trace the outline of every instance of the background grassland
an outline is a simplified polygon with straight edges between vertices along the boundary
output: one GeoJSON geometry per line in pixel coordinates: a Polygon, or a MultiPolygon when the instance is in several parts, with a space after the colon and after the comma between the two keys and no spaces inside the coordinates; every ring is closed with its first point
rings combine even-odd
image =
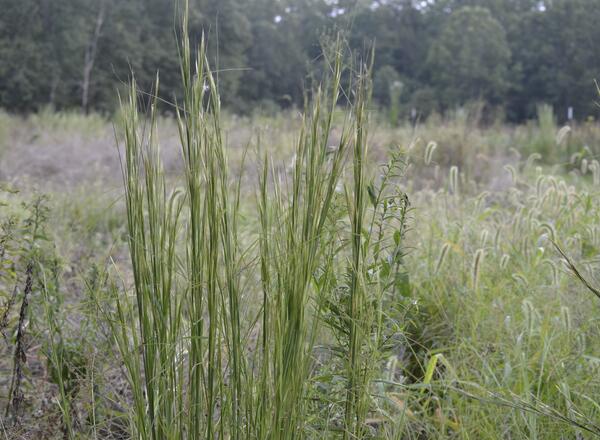
{"type": "MultiPolygon", "coordinates": [[[[361,403],[352,411],[361,410],[359,435],[368,438],[593,438],[598,432],[598,302],[568,271],[551,241],[557,242],[593,282],[600,251],[598,150],[600,130],[595,123],[574,124],[569,132],[561,131],[544,108],[539,121],[520,126],[480,126],[476,113],[465,110],[447,118],[430,119],[416,126],[391,127],[375,114],[370,114],[367,184],[386,170],[377,166],[397,156],[407,163],[401,178],[394,181],[393,194],[407,193],[411,204],[402,240],[401,265],[391,303],[380,298],[390,338],[376,357],[361,403]]],[[[135,271],[129,259],[126,208],[111,122],[98,117],[48,113],[28,118],[2,116],[9,134],[0,161],[2,180],[2,270],[1,281],[3,330],[0,393],[2,435],[6,438],[125,438],[145,423],[144,406],[138,407],[138,426],[130,410],[145,399],[132,385],[113,328],[129,328],[123,336],[131,337],[138,328],[134,316],[123,327],[110,320],[117,300],[133,299],[135,271]],[[9,399],[15,361],[22,363],[21,398],[14,416],[14,401],[9,399]],[[32,273],[27,319],[18,325],[28,273],[32,273]],[[14,356],[19,339],[27,360],[22,362],[14,356]],[[49,197],[38,201],[40,191],[49,197]]],[[[289,208],[286,199],[271,193],[278,183],[263,173],[300,172],[294,154],[302,128],[311,122],[292,111],[271,117],[240,118],[222,114],[223,147],[229,159],[230,185],[235,187],[247,146],[237,211],[236,248],[249,250],[236,261],[241,271],[240,336],[247,363],[240,394],[258,399],[242,402],[249,414],[261,415],[259,390],[276,395],[291,383],[260,374],[263,323],[262,293],[265,272],[274,277],[294,268],[304,252],[284,240],[290,230],[265,232],[289,208]],[[278,248],[289,249],[275,262],[265,256],[278,248]],[[265,168],[264,155],[273,157],[265,168]],[[261,150],[255,153],[259,134],[261,150]]],[[[336,437],[354,422],[345,418],[347,355],[336,356],[334,351],[347,346],[339,322],[349,324],[334,306],[344,304],[352,251],[346,247],[353,227],[346,211],[351,204],[341,188],[332,204],[323,237],[345,248],[339,259],[323,249],[324,263],[314,273],[332,275],[309,287],[310,294],[327,291],[332,302],[306,302],[321,305],[323,326],[311,335],[313,349],[304,353],[307,364],[295,390],[303,400],[301,437],[336,437]]],[[[178,189],[185,167],[180,158],[176,120],[156,118],[166,186],[178,189]]],[[[345,138],[344,111],[333,109],[329,146],[345,138]]],[[[172,270],[177,283],[186,286],[187,252],[178,251],[172,270]]],[[[214,373],[217,396],[231,396],[226,369],[214,373]]],[[[272,407],[253,426],[256,438],[271,428],[272,407]]],[[[339,177],[352,195],[352,158],[339,177]]],[[[306,324],[311,330],[316,312],[307,305],[306,324]]],[[[219,322],[232,316],[219,308],[215,312],[219,322]]],[[[283,344],[286,338],[277,339],[274,326],[270,342],[283,344]]],[[[228,342],[232,333],[216,333],[216,338],[228,342]]],[[[216,420],[233,420],[232,408],[216,420]]],[[[231,357],[230,346],[213,356],[231,357]]],[[[370,212],[369,188],[365,188],[366,211],[370,212]]],[[[185,361],[173,360],[175,368],[187,368],[185,361]]],[[[214,403],[222,409],[227,397],[214,403]]],[[[190,398],[182,388],[181,399],[190,398]]]]}

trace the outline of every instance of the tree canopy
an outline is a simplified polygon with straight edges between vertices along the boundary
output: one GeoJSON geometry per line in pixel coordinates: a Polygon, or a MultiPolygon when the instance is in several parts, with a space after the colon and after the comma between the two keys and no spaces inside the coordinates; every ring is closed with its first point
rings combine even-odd
{"type": "Polygon", "coordinates": [[[440,90],[440,100],[445,105],[459,104],[479,99],[492,104],[500,104],[509,87],[509,69],[511,54],[503,27],[492,15],[489,10],[481,7],[465,7],[461,8],[449,17],[440,34],[431,45],[428,58],[432,81],[440,90]]]}
{"type": "MultiPolygon", "coordinates": [[[[596,47],[600,37],[600,9],[594,0],[191,0],[191,33],[198,42],[202,33],[208,37],[210,62],[217,70],[225,106],[242,113],[261,107],[271,108],[302,105],[304,87],[319,66],[322,40],[340,31],[352,49],[358,51],[375,44],[375,103],[385,107],[398,100],[404,114],[445,111],[478,99],[492,108],[501,108],[510,120],[519,121],[532,117],[539,103],[552,105],[558,115],[566,115],[567,107],[575,107],[575,116],[581,119],[597,115],[594,80],[600,76],[600,53],[596,47]],[[391,90],[390,83],[402,86],[391,90]]],[[[109,112],[115,109],[117,90],[124,86],[133,70],[140,85],[149,89],[158,70],[160,74],[162,92],[168,100],[175,98],[180,75],[177,60],[177,0],[0,0],[0,106],[12,112],[31,112],[49,106],[58,109],[78,108],[109,112]]]]}

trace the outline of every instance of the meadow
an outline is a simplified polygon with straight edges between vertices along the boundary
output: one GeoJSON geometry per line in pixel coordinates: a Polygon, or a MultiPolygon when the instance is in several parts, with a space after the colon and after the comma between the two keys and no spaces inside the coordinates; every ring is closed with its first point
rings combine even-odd
{"type": "Polygon", "coordinates": [[[163,116],[159,99],[141,102],[135,83],[122,99],[121,111],[111,119],[95,114],[42,112],[26,117],[0,114],[1,233],[0,314],[0,435],[4,438],[127,439],[236,438],[535,439],[594,438],[600,435],[599,304],[594,276],[600,262],[600,127],[594,120],[559,127],[550,107],[539,106],[537,120],[518,126],[482,122],[478,105],[411,124],[390,125],[388,116],[370,105],[368,67],[354,69],[349,81],[338,49],[330,59],[331,72],[305,108],[243,117],[220,110],[217,87],[206,63],[195,64],[185,43],[182,47],[184,100],[177,115],[163,116]],[[339,107],[341,94],[350,98],[339,107]]]}

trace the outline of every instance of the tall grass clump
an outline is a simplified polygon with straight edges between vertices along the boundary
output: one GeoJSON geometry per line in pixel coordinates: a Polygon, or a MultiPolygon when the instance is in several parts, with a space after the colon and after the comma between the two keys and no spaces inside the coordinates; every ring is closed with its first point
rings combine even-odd
{"type": "Polygon", "coordinates": [[[261,259],[264,309],[261,326],[263,330],[262,389],[267,390],[272,383],[272,393],[266,393],[259,399],[260,415],[259,434],[261,438],[296,438],[302,435],[301,431],[289,427],[303,425],[306,403],[304,399],[320,310],[315,311],[313,277],[320,264],[329,237],[325,237],[327,221],[330,214],[349,145],[351,131],[346,120],[338,145],[330,146],[329,140],[332,122],[339,96],[342,71],[341,58],[338,53],[333,61],[330,83],[317,89],[310,108],[306,109],[295,152],[293,169],[290,176],[283,174],[273,175],[272,185],[268,185],[269,167],[266,159],[260,184],[261,259]],[[274,197],[270,197],[269,188],[274,188],[274,197]]]}
{"type": "MultiPolygon", "coordinates": [[[[185,19],[181,54],[184,100],[177,117],[185,169],[184,188],[168,192],[162,167],[156,135],[157,99],[152,100],[147,121],[138,107],[138,90],[133,80],[128,99],[122,104],[125,138],[125,155],[124,172],[130,253],[134,280],[134,302],[118,297],[116,317],[112,327],[128,373],[133,396],[132,428],[135,435],[145,439],[190,438],[212,438],[226,435],[232,438],[247,437],[242,421],[242,345],[239,314],[239,271],[237,267],[236,208],[229,198],[228,178],[219,120],[219,98],[213,76],[209,69],[203,43],[195,57],[191,52],[185,19]]],[[[154,95],[158,94],[159,82],[157,77],[154,95]]]]}
{"type": "Polygon", "coordinates": [[[529,154],[537,153],[541,155],[544,160],[551,163],[556,160],[562,158],[559,154],[556,136],[558,130],[554,113],[552,106],[545,104],[541,104],[537,106],[537,123],[524,148],[525,152],[529,154]]]}
{"type": "MultiPolygon", "coordinates": [[[[197,54],[193,63],[185,22],[181,61],[185,101],[177,115],[185,168],[185,190],[167,191],[156,138],[156,99],[151,103],[149,121],[141,122],[137,102],[138,91],[133,81],[128,102],[124,104],[125,126],[125,175],[129,244],[134,278],[135,306],[127,309],[119,300],[117,309],[120,324],[131,322],[133,310],[137,315],[137,324],[116,338],[129,370],[135,405],[134,427],[141,438],[212,438],[225,432],[235,439],[241,435],[241,361],[242,351],[238,305],[239,301],[238,272],[236,265],[235,207],[228,199],[228,180],[219,122],[219,101],[214,80],[208,67],[203,44],[197,54]],[[140,346],[142,357],[130,353],[140,346]]],[[[158,93],[158,78],[154,92],[158,93]]]]}
{"type": "Polygon", "coordinates": [[[332,75],[316,90],[310,106],[306,109],[291,172],[278,172],[265,158],[259,192],[261,281],[263,289],[262,352],[259,404],[260,412],[259,438],[302,438],[336,432],[346,438],[363,438],[374,429],[366,423],[376,404],[373,394],[374,381],[394,339],[401,328],[395,308],[401,306],[403,295],[409,295],[409,284],[403,267],[404,245],[408,200],[395,184],[402,173],[404,163],[400,155],[394,155],[377,179],[371,178],[368,155],[368,113],[371,85],[369,64],[359,64],[347,73],[342,62],[342,47],[339,40],[329,57],[324,57],[332,75]],[[347,100],[341,129],[336,144],[331,139],[332,122],[342,92],[347,100]],[[317,352],[324,347],[333,356],[326,361],[317,352]],[[342,86],[342,78],[349,72],[351,78],[346,91],[342,86]],[[327,365],[320,371],[317,364],[327,365]]]}
{"type": "Polygon", "coordinates": [[[408,201],[392,183],[403,166],[399,156],[392,159],[378,180],[368,177],[367,123],[370,94],[370,63],[346,70],[341,40],[323,57],[328,73],[307,99],[291,168],[280,168],[265,156],[259,178],[256,246],[242,239],[238,230],[241,180],[231,180],[222,130],[218,84],[209,67],[204,39],[196,52],[192,52],[185,11],[180,49],[183,98],[176,111],[184,166],[182,186],[169,190],[161,164],[156,128],[159,81],[158,76],[147,113],[140,109],[137,85],[132,81],[127,99],[122,101],[125,152],[123,170],[133,287],[116,296],[116,307],[109,321],[127,371],[133,399],[131,422],[133,436],[143,439],[222,438],[292,439],[341,431],[346,439],[366,436],[368,415],[375,410],[371,387],[383,361],[386,342],[399,328],[384,308],[393,305],[393,295],[406,292],[407,281],[402,270],[402,245],[408,201]],[[334,358],[327,361],[344,386],[328,397],[320,396],[316,389],[322,379],[317,342],[330,339],[334,358]],[[325,404],[338,408],[329,419],[323,419],[318,412],[325,404]],[[334,121],[342,122],[334,139],[334,121]]]}

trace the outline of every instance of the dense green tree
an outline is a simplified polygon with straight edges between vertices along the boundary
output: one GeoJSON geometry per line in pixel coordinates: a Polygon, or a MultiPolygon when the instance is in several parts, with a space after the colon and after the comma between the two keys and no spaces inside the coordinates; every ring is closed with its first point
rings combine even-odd
{"type": "Polygon", "coordinates": [[[247,51],[247,68],[243,76],[243,87],[239,90],[239,94],[243,101],[253,107],[250,103],[277,104],[284,107],[302,102],[304,78],[307,66],[307,58],[300,39],[290,38],[290,33],[295,33],[290,18],[287,14],[288,8],[283,2],[276,0],[250,0],[250,19],[252,23],[252,37],[253,43],[247,51]]]}
{"type": "Polygon", "coordinates": [[[552,105],[560,119],[565,119],[569,105],[575,108],[575,117],[581,118],[598,114],[594,81],[600,78],[600,59],[597,46],[600,39],[600,9],[596,0],[557,0],[547,3],[546,8],[529,15],[527,21],[524,34],[515,50],[515,55],[521,68],[520,89],[510,100],[516,120],[534,115],[536,104],[544,102],[552,105]]]}
{"type": "Polygon", "coordinates": [[[193,25],[192,31],[198,35],[203,33],[209,43],[209,55],[211,66],[216,72],[216,77],[220,85],[222,99],[227,104],[235,103],[244,70],[247,66],[246,51],[252,43],[252,37],[250,23],[245,13],[245,9],[242,2],[234,0],[197,0],[194,4],[197,19],[193,25]]]}
{"type": "Polygon", "coordinates": [[[95,106],[108,110],[116,105],[116,90],[124,86],[133,72],[141,88],[151,94],[157,72],[160,77],[160,94],[165,100],[172,101],[180,83],[179,79],[180,75],[176,37],[176,13],[171,2],[163,0],[110,0],[105,26],[100,39],[94,85],[94,96],[95,106]]]}
{"type": "MultiPolygon", "coordinates": [[[[375,102],[385,107],[398,100],[399,115],[411,115],[413,107],[420,116],[480,99],[492,106],[504,107],[508,119],[518,121],[532,117],[539,102],[551,104],[561,119],[570,105],[579,119],[598,114],[593,80],[600,77],[600,62],[595,45],[600,38],[600,9],[594,0],[189,0],[191,35],[197,45],[203,32],[208,40],[210,61],[218,76],[224,104],[244,113],[260,106],[302,105],[304,88],[327,67],[321,55],[324,45],[341,31],[352,51],[364,53],[365,49],[375,46],[375,102]],[[402,94],[392,93],[389,84],[399,79],[402,84],[402,94]]],[[[162,98],[173,101],[179,88],[177,39],[181,1],[167,0],[0,0],[0,107],[19,112],[35,111],[48,105],[57,109],[80,108],[112,112],[116,105],[116,91],[126,84],[133,71],[141,87],[151,93],[157,70],[160,74],[162,98]]]]}
{"type": "Polygon", "coordinates": [[[385,106],[390,106],[394,94],[393,90],[396,89],[399,97],[399,91],[404,87],[399,74],[393,67],[388,65],[389,66],[384,66],[377,70],[374,76],[373,85],[373,98],[379,103],[385,106]]]}
{"type": "Polygon", "coordinates": [[[365,5],[349,16],[355,15],[350,22],[350,44],[354,47],[360,47],[367,42],[373,42],[376,50],[375,69],[386,65],[391,66],[404,77],[418,78],[422,73],[430,40],[425,21],[425,15],[416,8],[411,0],[391,0],[383,2],[372,2],[365,5]]]}
{"type": "Polygon", "coordinates": [[[48,104],[54,107],[59,108],[72,105],[74,96],[81,96],[80,84],[82,71],[83,57],[83,47],[87,29],[82,8],[91,6],[83,1],[77,2],[65,0],[42,0],[40,4],[40,11],[46,50],[48,69],[46,73],[45,83],[49,89],[49,96],[41,97],[40,101],[48,98],[48,104]]]}
{"type": "Polygon", "coordinates": [[[396,73],[397,78],[402,84],[402,97],[407,98],[421,87],[426,73],[426,61],[428,48],[431,42],[431,34],[427,26],[426,16],[413,0],[382,0],[378,1],[356,0],[341,0],[337,2],[337,10],[344,10],[344,14],[336,16],[337,27],[346,31],[350,46],[359,51],[372,46],[375,48],[375,57],[374,70],[376,83],[374,93],[374,97],[378,104],[388,107],[392,98],[397,99],[398,90],[393,90],[383,82],[391,82],[392,70],[396,73]]]}
{"type": "Polygon", "coordinates": [[[483,100],[493,105],[503,104],[503,100],[509,86],[509,75],[510,52],[503,27],[486,8],[465,6],[453,13],[448,20],[438,37],[431,47],[428,58],[428,62],[432,78],[442,103],[446,107],[461,105],[472,100],[483,100]]]}
{"type": "Polygon", "coordinates": [[[0,65],[0,103],[4,107],[18,111],[35,109],[48,100],[50,93],[48,77],[50,69],[49,61],[47,56],[48,50],[47,41],[44,37],[44,29],[39,2],[34,0],[24,0],[20,2],[15,2],[11,0],[0,0],[0,65]]]}

